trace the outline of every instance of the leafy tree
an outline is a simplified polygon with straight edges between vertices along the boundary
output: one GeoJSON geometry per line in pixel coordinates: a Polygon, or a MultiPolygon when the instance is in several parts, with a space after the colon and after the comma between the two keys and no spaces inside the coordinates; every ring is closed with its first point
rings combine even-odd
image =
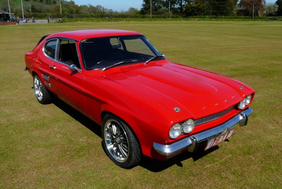
{"type": "Polygon", "coordinates": [[[227,8],[227,10],[226,11],[228,15],[233,14],[235,14],[235,9],[237,5],[239,0],[228,0],[226,4],[227,8]]]}
{"type": "Polygon", "coordinates": [[[167,10],[166,14],[168,14],[169,8],[171,12],[175,13],[179,13],[178,5],[177,4],[177,0],[163,0],[163,3],[162,4],[165,9],[163,10],[167,10]]]}
{"type": "MultiPolygon", "coordinates": [[[[159,9],[163,7],[163,0],[152,0],[152,10],[153,12],[157,12],[159,9]]],[[[150,10],[150,0],[144,0],[142,6],[140,13],[143,14],[149,14],[150,10]]]]}
{"type": "Polygon", "coordinates": [[[64,10],[65,8],[69,15],[70,14],[79,14],[79,10],[80,10],[79,6],[74,3],[74,1],[69,1],[71,2],[65,1],[64,4],[64,10]]]}
{"type": "Polygon", "coordinates": [[[229,15],[234,14],[234,10],[238,0],[189,0],[187,4],[186,2],[185,9],[185,15],[189,16],[196,15],[229,15]]]}
{"type": "Polygon", "coordinates": [[[180,14],[182,14],[184,10],[185,4],[189,3],[191,1],[187,0],[176,0],[176,4],[179,9],[180,14]]]}
{"type": "Polygon", "coordinates": [[[212,14],[215,15],[231,15],[233,12],[236,5],[238,1],[239,0],[208,0],[210,4],[212,10],[212,14]]]}
{"type": "MultiPolygon", "coordinates": [[[[183,13],[185,4],[189,1],[187,0],[152,0],[152,10],[154,14],[168,14],[169,7],[173,13],[178,13],[182,14],[183,13]],[[170,3],[170,8],[169,6],[170,3]]],[[[150,10],[150,0],[144,0],[140,12],[142,14],[149,14],[150,10]]]]}
{"type": "MultiPolygon", "coordinates": [[[[0,1],[0,9],[1,9],[7,12],[9,11],[8,6],[8,5],[7,1],[0,1]]],[[[15,5],[13,1],[10,1],[10,6],[12,7],[16,6],[15,5]]]]}
{"type": "Polygon", "coordinates": [[[90,13],[89,9],[87,5],[81,5],[80,7],[79,14],[85,15],[86,14],[90,14],[90,13]]]}
{"type": "Polygon", "coordinates": [[[265,9],[268,15],[273,15],[271,16],[276,15],[277,11],[278,11],[278,7],[279,7],[277,4],[273,3],[268,3],[265,5],[265,9]]]}
{"type": "Polygon", "coordinates": [[[132,15],[137,14],[139,12],[138,9],[131,7],[130,7],[127,12],[127,14],[132,15]]]}
{"type": "Polygon", "coordinates": [[[103,14],[107,13],[107,9],[100,5],[97,5],[96,8],[96,13],[99,14],[103,14]]]}
{"type": "Polygon", "coordinates": [[[199,0],[202,5],[203,3],[204,9],[204,14],[207,15],[212,15],[213,10],[212,9],[211,2],[210,4],[209,0],[199,0]]]}
{"type": "Polygon", "coordinates": [[[185,8],[184,12],[185,16],[192,16],[201,15],[205,14],[205,8],[203,3],[198,0],[197,0],[194,2],[186,3],[184,7],[185,8]]]}
{"type": "Polygon", "coordinates": [[[277,0],[275,4],[278,5],[277,15],[280,16],[282,16],[282,0],[277,0]]]}

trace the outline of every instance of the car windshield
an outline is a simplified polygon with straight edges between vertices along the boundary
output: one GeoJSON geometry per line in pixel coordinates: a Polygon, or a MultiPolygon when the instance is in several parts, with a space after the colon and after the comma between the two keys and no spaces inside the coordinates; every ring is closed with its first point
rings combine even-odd
{"type": "Polygon", "coordinates": [[[106,37],[89,39],[81,41],[81,46],[82,56],[84,64],[85,69],[89,70],[104,69],[104,70],[119,65],[136,63],[145,62],[153,57],[158,57],[154,60],[164,59],[161,55],[148,41],[145,37],[140,35],[141,36],[128,36],[106,37]]]}

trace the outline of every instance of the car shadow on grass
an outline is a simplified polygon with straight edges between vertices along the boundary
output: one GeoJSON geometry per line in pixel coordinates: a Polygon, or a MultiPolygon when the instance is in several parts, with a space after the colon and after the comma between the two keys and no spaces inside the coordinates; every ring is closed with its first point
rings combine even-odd
{"type": "Polygon", "coordinates": [[[77,121],[83,125],[91,131],[101,138],[101,127],[96,123],[92,120],[72,107],[61,100],[55,97],[53,97],[53,104],[69,115],[77,121]]]}
{"type": "MultiPolygon", "coordinates": [[[[166,161],[161,161],[157,160],[147,157],[144,156],[141,163],[138,165],[150,171],[155,172],[160,172],[172,166],[176,165],[181,168],[183,166],[182,162],[191,158],[194,162],[198,160],[212,152],[218,149],[218,145],[206,151],[205,152],[203,147],[199,147],[198,151],[195,153],[184,152],[166,161]]],[[[101,138],[101,127],[96,123],[78,111],[61,100],[55,97],[53,97],[53,104],[69,115],[87,128],[92,132],[101,138]]],[[[101,147],[102,149],[102,144],[101,147]]]]}
{"type": "Polygon", "coordinates": [[[187,151],[176,156],[170,159],[165,161],[161,161],[153,159],[148,157],[144,157],[140,165],[141,166],[153,172],[160,172],[170,167],[175,165],[181,168],[184,167],[182,163],[184,161],[191,159],[195,162],[200,159],[218,149],[220,147],[216,146],[206,151],[204,151],[204,148],[200,147],[198,151],[195,153],[190,153],[187,151]]]}

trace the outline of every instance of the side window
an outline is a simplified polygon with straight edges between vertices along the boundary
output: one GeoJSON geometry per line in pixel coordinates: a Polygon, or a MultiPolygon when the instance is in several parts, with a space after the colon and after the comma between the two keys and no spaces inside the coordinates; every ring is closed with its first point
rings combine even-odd
{"type": "Polygon", "coordinates": [[[50,57],[55,59],[56,45],[56,41],[58,40],[53,40],[48,42],[45,44],[45,46],[44,50],[45,54],[46,54],[50,57]]]}
{"type": "Polygon", "coordinates": [[[59,55],[58,59],[59,61],[69,65],[74,64],[79,68],[80,68],[79,60],[78,57],[77,52],[76,45],[74,41],[65,39],[61,39],[60,42],[59,55]]]}

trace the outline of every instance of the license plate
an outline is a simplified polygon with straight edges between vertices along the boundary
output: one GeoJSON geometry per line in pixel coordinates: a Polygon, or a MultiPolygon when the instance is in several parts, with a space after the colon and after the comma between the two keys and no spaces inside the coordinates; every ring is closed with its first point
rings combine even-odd
{"type": "Polygon", "coordinates": [[[210,140],[209,140],[207,145],[205,149],[205,151],[217,145],[221,142],[225,140],[226,140],[231,137],[235,130],[236,129],[233,129],[224,134],[210,140]]]}

